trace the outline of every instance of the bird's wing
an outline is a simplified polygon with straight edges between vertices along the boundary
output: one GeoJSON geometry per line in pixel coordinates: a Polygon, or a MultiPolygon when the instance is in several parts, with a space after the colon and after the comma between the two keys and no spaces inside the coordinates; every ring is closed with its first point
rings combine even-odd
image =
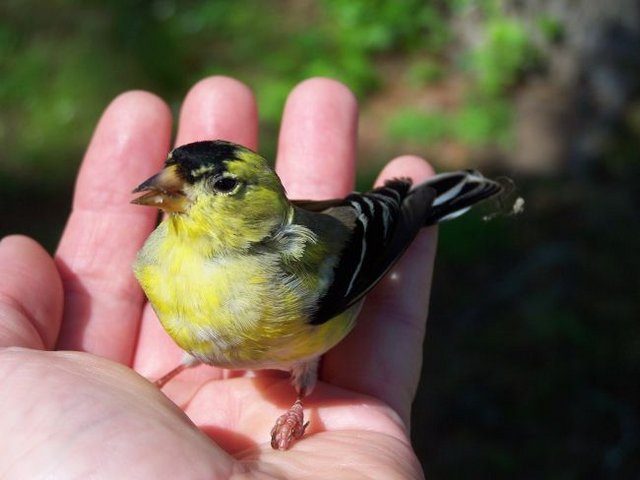
{"type": "MultiPolygon", "coordinates": [[[[426,188],[408,195],[411,184],[409,180],[397,179],[386,182],[384,186],[364,194],[354,193],[343,199],[326,203],[330,207],[322,209],[323,213],[336,217],[345,223],[350,218],[353,225],[352,233],[342,251],[340,259],[334,268],[332,283],[320,301],[311,323],[318,324],[324,323],[359,301],[377,283],[409,245],[421,227],[436,194],[434,189],[426,188]]],[[[317,212],[317,204],[308,209],[317,212]]]]}
{"type": "Polygon", "coordinates": [[[482,176],[479,172],[468,170],[437,175],[410,190],[411,181],[407,179],[395,179],[386,182],[384,186],[364,194],[354,193],[343,199],[320,202],[307,201],[299,203],[300,207],[334,216],[346,224],[345,219],[353,226],[351,234],[333,271],[333,281],[320,301],[311,323],[321,324],[339,314],[357,302],[373,288],[406,250],[422,227],[455,217],[467,211],[473,204],[502,192],[501,184],[482,176]]]}

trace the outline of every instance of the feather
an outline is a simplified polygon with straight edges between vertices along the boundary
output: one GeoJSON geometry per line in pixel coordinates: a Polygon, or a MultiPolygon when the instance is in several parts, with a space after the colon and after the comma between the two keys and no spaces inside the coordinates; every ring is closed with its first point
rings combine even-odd
{"type": "Polygon", "coordinates": [[[350,217],[355,219],[352,223],[351,234],[340,254],[340,258],[333,270],[333,280],[319,302],[318,307],[310,320],[311,324],[322,324],[353,305],[365,296],[391,268],[409,246],[421,228],[464,214],[472,205],[501,191],[501,185],[484,177],[478,172],[470,170],[437,175],[412,189],[410,179],[396,179],[388,181],[383,186],[367,193],[354,193],[343,199],[316,202],[308,200],[294,202],[295,205],[310,212],[342,218],[350,217]]]}

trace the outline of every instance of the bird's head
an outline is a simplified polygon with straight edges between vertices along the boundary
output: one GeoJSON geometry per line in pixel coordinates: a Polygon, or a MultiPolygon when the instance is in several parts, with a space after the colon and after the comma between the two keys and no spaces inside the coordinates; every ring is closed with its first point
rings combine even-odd
{"type": "Polygon", "coordinates": [[[250,241],[260,240],[287,217],[290,207],[280,180],[264,158],[247,148],[230,142],[217,140],[195,142],[175,148],[169,155],[162,170],[138,186],[133,192],[143,194],[131,202],[140,205],[154,206],[169,213],[169,218],[180,228],[186,229],[191,235],[210,234],[219,236],[224,234],[248,236],[250,241]]]}

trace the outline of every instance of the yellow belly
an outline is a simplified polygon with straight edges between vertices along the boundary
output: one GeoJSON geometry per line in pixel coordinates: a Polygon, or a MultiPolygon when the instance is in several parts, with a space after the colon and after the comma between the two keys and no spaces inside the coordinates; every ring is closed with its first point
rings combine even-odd
{"type": "Polygon", "coordinates": [[[294,278],[283,277],[276,269],[278,258],[267,255],[234,257],[204,261],[193,254],[193,250],[173,247],[160,255],[143,249],[133,269],[140,283],[164,328],[180,347],[202,361],[226,368],[285,368],[293,363],[320,355],[339,342],[352,328],[358,308],[353,308],[321,325],[310,325],[304,318],[309,306],[300,299],[314,304],[317,298],[317,285],[294,278]]]}

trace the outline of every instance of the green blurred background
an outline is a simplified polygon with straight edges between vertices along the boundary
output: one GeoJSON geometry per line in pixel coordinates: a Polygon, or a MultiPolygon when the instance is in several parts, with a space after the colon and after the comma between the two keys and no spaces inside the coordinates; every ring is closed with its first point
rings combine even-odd
{"type": "MultiPolygon", "coordinates": [[[[18,232],[32,235],[53,252],[68,211],[75,172],[99,115],[114,95],[131,88],[150,89],[165,98],[176,112],[190,85],[209,74],[234,75],[256,90],[261,114],[261,152],[273,159],[279,121],[286,94],[300,80],[318,74],[345,82],[360,99],[359,188],[366,188],[385,161],[401,153],[417,153],[429,159],[439,170],[474,167],[513,179],[526,204],[524,214],[484,220],[481,210],[442,227],[421,387],[414,406],[413,441],[429,478],[636,478],[640,473],[640,272],[639,238],[640,108],[640,14],[637,1],[518,0],[322,0],[224,1],[120,0],[2,0],[0,16],[0,235],[18,232]]],[[[486,206],[484,214],[510,208],[486,206]]]]}

